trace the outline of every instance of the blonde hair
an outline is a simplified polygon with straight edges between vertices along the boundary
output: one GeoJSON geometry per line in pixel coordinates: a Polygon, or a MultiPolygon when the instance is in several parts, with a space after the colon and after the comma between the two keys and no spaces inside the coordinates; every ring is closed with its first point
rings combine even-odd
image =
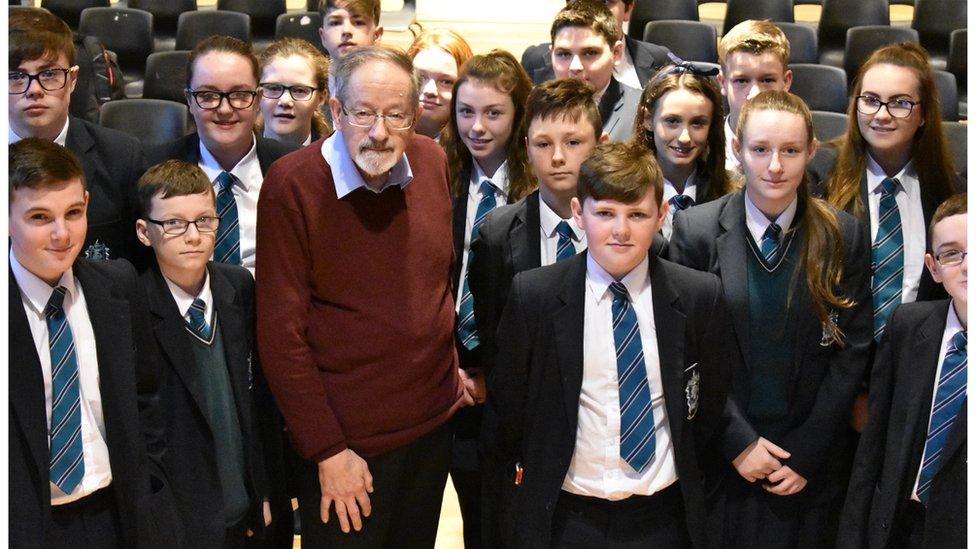
{"type": "MultiPolygon", "coordinates": [[[[272,43],[259,57],[261,76],[266,67],[275,60],[295,56],[302,57],[307,61],[313,70],[316,90],[324,97],[326,106],[328,102],[328,72],[330,63],[329,59],[314,46],[306,40],[294,38],[283,38],[272,43]]],[[[322,109],[317,109],[313,112],[311,124],[313,131],[320,135],[326,135],[331,133],[332,129],[322,109]]],[[[255,132],[260,136],[263,132],[264,120],[259,116],[255,126],[255,132]]]]}
{"type": "MultiPolygon", "coordinates": [[[[803,227],[803,239],[801,243],[801,259],[793,276],[798,276],[801,269],[817,315],[826,330],[843,346],[843,333],[835,322],[830,321],[830,308],[851,308],[855,302],[848,296],[842,295],[839,291],[844,271],[843,241],[836,210],[822,200],[809,195],[807,176],[805,174],[797,192],[798,206],[797,210],[798,222],[794,227],[803,227]]],[[[744,139],[749,120],[754,113],[762,111],[777,111],[796,115],[803,119],[806,131],[806,142],[809,147],[814,141],[812,116],[805,102],[797,96],[785,91],[764,91],[748,101],[741,110],[736,130],[736,139],[745,147],[744,139]]]]}
{"type": "Polygon", "coordinates": [[[781,29],[768,20],[746,20],[736,25],[723,36],[719,44],[718,51],[719,62],[724,71],[726,61],[729,55],[738,51],[746,51],[757,56],[766,52],[774,54],[781,62],[785,72],[790,58],[790,43],[781,29]]]}

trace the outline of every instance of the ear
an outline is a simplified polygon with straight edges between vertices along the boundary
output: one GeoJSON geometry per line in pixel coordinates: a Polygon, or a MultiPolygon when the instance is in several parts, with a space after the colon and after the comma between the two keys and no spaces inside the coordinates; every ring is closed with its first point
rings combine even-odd
{"type": "Polygon", "coordinates": [[[806,164],[809,164],[813,159],[818,149],[819,143],[815,137],[811,142],[808,149],[807,154],[806,164]]]}
{"type": "Polygon", "coordinates": [[[789,91],[792,83],[793,75],[792,70],[787,69],[784,74],[784,91],[789,91]]]}
{"type": "Polygon", "coordinates": [[[384,32],[384,28],[381,26],[377,26],[373,32],[373,39],[374,43],[380,42],[383,36],[384,32]]]}
{"type": "Polygon", "coordinates": [[[724,68],[720,64],[719,74],[715,76],[718,83],[720,92],[723,96],[728,96],[726,89],[726,80],[724,76],[724,68]]]}
{"type": "Polygon", "coordinates": [[[68,80],[67,84],[69,89],[69,97],[76,87],[78,75],[80,71],[80,66],[75,65],[70,68],[68,75],[68,80]]]}
{"type": "Polygon", "coordinates": [[[622,19],[623,22],[629,22],[631,18],[633,12],[636,6],[636,1],[630,3],[630,6],[625,8],[622,19]]]}
{"type": "Polygon", "coordinates": [[[924,262],[926,267],[929,271],[934,281],[941,284],[943,281],[941,274],[938,269],[934,256],[930,253],[926,253],[924,258],[924,262]]]}
{"type": "Polygon", "coordinates": [[[732,146],[734,155],[739,162],[742,163],[741,145],[737,137],[733,136],[732,141],[732,146]]]}
{"type": "Polygon", "coordinates": [[[135,228],[137,237],[140,242],[147,247],[151,247],[152,245],[148,235],[148,226],[147,222],[143,219],[137,219],[135,228]]]}
{"type": "Polygon", "coordinates": [[[599,143],[604,143],[609,142],[610,138],[608,133],[604,131],[601,135],[599,139],[599,143]]]}
{"type": "MultiPolygon", "coordinates": [[[[330,96],[329,101],[329,107],[333,124],[336,126],[340,125],[339,120],[341,113],[341,104],[337,98],[330,96]]],[[[336,129],[341,129],[337,127],[336,129]]]]}
{"type": "Polygon", "coordinates": [[[319,37],[323,47],[327,49],[326,40],[326,34],[325,27],[326,21],[323,20],[323,24],[319,27],[318,32],[319,37]]]}
{"type": "Polygon", "coordinates": [[[571,197],[571,202],[570,204],[574,220],[579,228],[585,230],[585,225],[582,218],[583,211],[582,210],[582,205],[578,198],[578,197],[571,197]]]}
{"type": "Polygon", "coordinates": [[[615,64],[621,60],[623,55],[624,44],[622,40],[618,40],[613,44],[612,49],[613,59],[615,64]]]}

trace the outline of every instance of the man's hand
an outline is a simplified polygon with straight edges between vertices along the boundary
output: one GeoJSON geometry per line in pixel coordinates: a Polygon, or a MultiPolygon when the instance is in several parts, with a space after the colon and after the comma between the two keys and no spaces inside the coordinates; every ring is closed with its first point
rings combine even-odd
{"type": "Polygon", "coordinates": [[[466,395],[465,399],[466,403],[470,397],[470,403],[466,405],[481,404],[485,403],[486,393],[485,376],[480,368],[474,368],[467,370],[459,369],[459,373],[466,395]]]}
{"type": "Polygon", "coordinates": [[[791,454],[761,436],[741,452],[732,462],[738,473],[746,480],[751,483],[757,480],[765,478],[771,473],[780,469],[782,465],[779,459],[787,459],[791,454]]]}
{"type": "Polygon", "coordinates": [[[329,522],[330,508],[333,504],[343,533],[350,533],[350,523],[356,531],[362,530],[362,518],[370,516],[371,508],[369,493],[373,493],[373,480],[365,461],[349,448],[318,463],[318,473],[321,490],[320,516],[323,523],[329,522]]]}
{"type": "Polygon", "coordinates": [[[786,496],[795,494],[803,490],[807,484],[807,480],[794,471],[788,466],[784,466],[768,476],[767,481],[773,484],[764,487],[765,490],[771,493],[782,496],[786,496]]]}

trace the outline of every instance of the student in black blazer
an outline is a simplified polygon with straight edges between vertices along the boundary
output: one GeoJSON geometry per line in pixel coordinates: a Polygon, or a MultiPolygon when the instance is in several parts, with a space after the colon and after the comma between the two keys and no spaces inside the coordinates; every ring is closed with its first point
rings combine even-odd
{"type": "Polygon", "coordinates": [[[677,263],[720,275],[738,343],[735,352],[745,366],[734,372],[725,429],[709,472],[715,491],[709,506],[714,539],[724,547],[767,546],[784,547],[829,545],[835,539],[830,516],[839,509],[843,488],[836,476],[843,467],[843,429],[867,364],[870,344],[870,304],[867,238],[862,226],[851,217],[809,197],[803,182],[805,165],[815,152],[810,113],[801,99],[784,91],[762,92],[743,106],[735,147],[744,166],[746,189],[678,213],[667,255],[677,263]]]}
{"type": "MultiPolygon", "coordinates": [[[[10,146],[10,157],[9,388],[9,543],[16,547],[173,547],[181,543],[181,531],[163,469],[164,440],[157,396],[158,350],[150,334],[145,295],[130,264],[124,261],[91,261],[79,257],[85,237],[85,194],[80,163],[69,151],[48,141],[29,138],[10,146]],[[63,415],[64,425],[80,427],[82,442],[60,446],[67,451],[75,447],[81,460],[69,469],[51,456],[50,422],[55,416],[53,401],[63,402],[74,397],[80,405],[63,415]],[[50,343],[51,319],[61,314],[74,345],[64,365],[76,371],[72,382],[58,383],[50,343]],[[66,289],[61,312],[46,313],[58,286],[66,289]],[[75,471],[75,480],[58,485],[50,471],[75,471]]],[[[60,479],[73,476],[55,473],[60,479]]]]}
{"type": "Polygon", "coordinates": [[[498,523],[493,525],[504,546],[521,547],[570,546],[612,546],[623,543],[668,547],[690,546],[705,547],[705,499],[699,462],[703,448],[720,420],[725,403],[731,334],[717,277],[672,264],[647,252],[668,207],[657,205],[662,193],[660,170],[643,149],[620,143],[601,144],[581,167],[579,197],[572,200],[575,220],[587,231],[588,251],[552,265],[516,274],[498,329],[498,356],[489,380],[485,435],[492,479],[499,487],[492,503],[498,510],[498,523]],[[644,321],[636,320],[644,358],[637,371],[647,384],[650,417],[655,422],[653,455],[645,465],[632,465],[620,451],[604,460],[588,460],[585,451],[608,444],[626,447],[624,416],[611,410],[618,398],[613,328],[609,308],[604,323],[595,311],[613,295],[610,289],[594,290],[602,279],[626,286],[636,307],[652,294],[652,309],[644,321]],[[606,410],[608,432],[595,432],[587,417],[595,410],[606,410]],[[606,395],[594,387],[593,380],[605,374],[614,388],[606,395]],[[609,357],[589,349],[609,336],[609,357]]]}
{"type": "Polygon", "coordinates": [[[153,334],[164,358],[159,381],[167,447],[194,451],[168,451],[163,458],[189,543],[201,547],[235,546],[263,528],[271,517],[263,449],[276,443],[279,432],[264,418],[276,412],[259,366],[254,361],[254,280],[244,268],[210,261],[218,221],[210,179],[196,166],[175,159],[150,168],[138,183],[142,217],[135,228],[141,242],[153,250],[157,261],[140,277],[148,295],[153,334]],[[210,330],[194,330],[194,323],[202,320],[210,330]],[[180,233],[180,221],[195,222],[180,233]],[[192,311],[199,303],[200,319],[194,319],[192,311]]]}
{"type": "Polygon", "coordinates": [[[931,225],[926,265],[938,282],[943,283],[953,299],[903,304],[893,311],[881,341],[871,375],[869,415],[857,452],[837,540],[838,547],[966,547],[967,470],[966,395],[944,398],[966,382],[966,367],[954,374],[950,363],[957,367],[966,356],[967,304],[966,274],[967,222],[966,194],[954,195],[938,209],[931,225]],[[961,333],[962,341],[961,356],[956,346],[961,333]],[[932,436],[941,429],[945,434],[932,436]],[[933,412],[937,402],[940,412],[933,412]]]}
{"type": "Polygon", "coordinates": [[[135,138],[121,132],[101,127],[81,118],[69,116],[70,95],[77,82],[77,68],[74,64],[75,54],[71,31],[66,24],[48,11],[40,9],[25,9],[10,13],[9,38],[9,59],[11,71],[23,73],[28,83],[21,93],[10,95],[8,144],[30,136],[50,140],[70,149],[81,160],[90,197],[88,209],[88,232],[81,256],[94,260],[124,258],[130,260],[139,271],[147,265],[148,256],[135,239],[132,230],[136,217],[135,184],[145,168],[142,147],[135,138]],[[26,75],[36,75],[41,69],[56,69],[43,86],[26,75]]]}

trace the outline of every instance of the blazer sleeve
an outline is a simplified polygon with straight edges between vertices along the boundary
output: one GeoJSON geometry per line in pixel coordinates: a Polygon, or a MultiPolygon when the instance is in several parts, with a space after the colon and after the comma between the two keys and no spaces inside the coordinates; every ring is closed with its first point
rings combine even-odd
{"type": "Polygon", "coordinates": [[[894,343],[891,333],[898,319],[900,309],[896,308],[889,320],[876,355],[871,375],[867,423],[861,436],[854,461],[845,503],[841,515],[838,533],[837,546],[843,548],[860,548],[867,546],[868,523],[871,505],[882,466],[886,444],[886,437],[895,381],[894,343]]]}
{"type": "Polygon", "coordinates": [[[873,338],[872,321],[873,308],[870,287],[870,247],[865,227],[846,214],[840,213],[842,228],[850,235],[846,244],[841,291],[855,302],[853,307],[838,310],[838,324],[844,335],[844,346],[833,342],[826,374],[821,383],[812,409],[804,423],[786,435],[782,446],[791,453],[788,463],[793,470],[808,479],[817,473],[830,449],[846,424],[854,400],[868,365],[873,338]]]}
{"type": "Polygon", "coordinates": [[[720,279],[716,276],[712,276],[713,282],[710,293],[711,300],[707,309],[698,312],[704,320],[705,328],[697,344],[700,349],[700,359],[702,370],[705,374],[701,379],[700,409],[701,419],[698,423],[698,443],[701,451],[710,444],[713,437],[722,433],[727,429],[728,420],[726,412],[730,398],[731,373],[738,366],[733,362],[738,355],[734,348],[735,343],[732,331],[732,321],[724,300],[720,279]]]}

